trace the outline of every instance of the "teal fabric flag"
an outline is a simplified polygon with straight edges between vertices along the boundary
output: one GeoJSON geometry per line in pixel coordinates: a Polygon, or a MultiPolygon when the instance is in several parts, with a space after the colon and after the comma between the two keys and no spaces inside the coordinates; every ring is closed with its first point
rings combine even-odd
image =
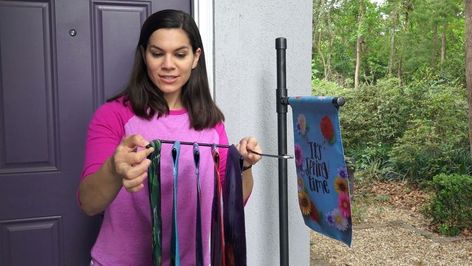
{"type": "Polygon", "coordinates": [[[337,108],[333,103],[335,97],[302,96],[304,97],[289,97],[288,102],[292,109],[293,117],[294,143],[298,190],[299,205],[305,224],[313,230],[351,246],[352,236],[352,230],[351,207],[348,174],[345,162],[337,108]]]}
{"type": "Polygon", "coordinates": [[[148,170],[148,185],[150,205],[151,209],[152,231],[152,257],[154,266],[160,266],[162,263],[162,230],[161,207],[160,203],[161,201],[161,189],[160,168],[160,164],[161,142],[158,140],[154,140],[149,144],[154,148],[154,152],[147,157],[151,160],[151,164],[148,170]]]}
{"type": "Polygon", "coordinates": [[[178,164],[180,152],[180,141],[175,141],[172,149],[173,171],[173,197],[172,220],[172,227],[171,250],[171,266],[180,266],[180,258],[179,241],[177,211],[178,180],[178,164]]]}

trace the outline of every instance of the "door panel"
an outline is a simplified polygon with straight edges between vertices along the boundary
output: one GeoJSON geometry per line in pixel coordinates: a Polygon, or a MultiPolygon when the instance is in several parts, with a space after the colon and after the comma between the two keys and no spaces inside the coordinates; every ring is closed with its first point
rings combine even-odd
{"type": "Polygon", "coordinates": [[[76,198],[76,191],[82,166],[87,126],[95,109],[107,99],[125,86],[131,68],[140,26],[151,13],[164,8],[172,8],[190,11],[190,0],[167,1],[163,0],[139,1],[109,1],[35,0],[31,1],[0,1],[0,266],[21,265],[88,265],[90,249],[95,239],[99,224],[99,217],[88,217],[80,212],[76,198]]]}
{"type": "Polygon", "coordinates": [[[53,96],[56,89],[53,83],[54,77],[51,59],[53,55],[53,48],[51,44],[51,7],[46,3],[32,3],[11,2],[0,4],[0,31],[1,35],[0,44],[0,61],[1,71],[0,98],[1,102],[0,111],[3,115],[0,124],[0,139],[3,148],[0,154],[0,174],[7,173],[15,173],[57,171],[55,128],[54,129],[55,119],[53,96]],[[35,105],[24,105],[34,101],[35,105]],[[25,16],[29,20],[23,20],[25,16]]]}
{"type": "Polygon", "coordinates": [[[132,5],[113,2],[115,3],[100,2],[93,4],[93,13],[94,29],[93,36],[94,50],[93,56],[95,71],[93,71],[94,77],[94,95],[98,104],[115,95],[126,83],[130,74],[130,68],[133,64],[134,52],[139,35],[140,29],[140,25],[151,11],[151,7],[150,3],[137,3],[132,5]],[[118,54],[123,56],[114,56],[118,54]]]}

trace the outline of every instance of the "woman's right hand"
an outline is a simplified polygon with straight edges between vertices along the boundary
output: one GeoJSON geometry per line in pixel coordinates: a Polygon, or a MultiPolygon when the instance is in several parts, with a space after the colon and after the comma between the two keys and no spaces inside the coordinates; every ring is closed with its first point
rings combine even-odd
{"type": "Polygon", "coordinates": [[[146,180],[148,167],[150,166],[151,162],[147,157],[154,151],[153,147],[145,149],[149,142],[139,135],[132,135],[123,139],[116,149],[114,154],[110,159],[112,173],[115,177],[120,178],[123,186],[128,192],[136,192],[141,190],[144,186],[144,181],[146,180]]]}

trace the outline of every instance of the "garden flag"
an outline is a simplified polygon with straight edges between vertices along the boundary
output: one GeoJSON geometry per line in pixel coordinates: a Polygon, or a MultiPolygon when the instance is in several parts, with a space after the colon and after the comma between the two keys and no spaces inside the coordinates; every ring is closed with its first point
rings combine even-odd
{"type": "Polygon", "coordinates": [[[148,181],[149,197],[151,210],[152,232],[152,258],[154,266],[160,266],[162,263],[162,229],[161,206],[161,190],[160,167],[160,163],[161,143],[159,140],[155,140],[150,143],[150,146],[154,148],[154,152],[147,157],[151,160],[151,164],[148,170],[148,181]]]}
{"type": "Polygon", "coordinates": [[[226,266],[225,253],[225,240],[224,225],[223,200],[221,179],[219,171],[220,161],[220,155],[216,146],[216,145],[212,147],[212,155],[214,162],[214,194],[212,203],[211,216],[211,233],[210,246],[211,266],[226,266]]]}
{"type": "Polygon", "coordinates": [[[343,242],[351,247],[352,230],[351,210],[347,169],[345,163],[337,108],[333,103],[334,97],[303,96],[305,97],[289,97],[288,102],[292,108],[294,136],[295,161],[297,176],[299,205],[306,225],[315,231],[343,242]]]}
{"type": "Polygon", "coordinates": [[[224,238],[225,256],[226,266],[247,266],[246,253],[245,220],[242,181],[242,177],[243,159],[237,148],[232,144],[228,149],[225,177],[222,189],[223,195],[223,208],[224,230],[225,237],[224,238]]]}
{"type": "Polygon", "coordinates": [[[177,209],[178,203],[177,199],[178,191],[178,165],[180,153],[180,141],[175,141],[172,149],[173,173],[173,196],[172,219],[172,226],[171,249],[171,266],[181,266],[180,259],[180,254],[178,226],[178,218],[177,209]]]}
{"type": "Polygon", "coordinates": [[[196,245],[196,266],[203,266],[203,245],[202,228],[201,205],[201,186],[199,170],[200,166],[200,155],[199,146],[196,142],[193,145],[193,153],[195,165],[196,187],[197,194],[196,221],[196,239],[195,237],[196,245]]]}

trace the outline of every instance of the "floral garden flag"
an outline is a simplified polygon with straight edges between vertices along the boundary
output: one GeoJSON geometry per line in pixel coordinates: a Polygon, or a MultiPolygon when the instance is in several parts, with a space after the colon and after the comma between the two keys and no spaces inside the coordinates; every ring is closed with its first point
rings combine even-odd
{"type": "Polygon", "coordinates": [[[344,156],[338,116],[338,109],[333,103],[334,97],[303,96],[305,97],[289,97],[288,102],[292,108],[293,118],[295,161],[297,176],[299,205],[306,225],[315,231],[343,242],[350,246],[352,238],[352,226],[348,176],[344,156]]]}

